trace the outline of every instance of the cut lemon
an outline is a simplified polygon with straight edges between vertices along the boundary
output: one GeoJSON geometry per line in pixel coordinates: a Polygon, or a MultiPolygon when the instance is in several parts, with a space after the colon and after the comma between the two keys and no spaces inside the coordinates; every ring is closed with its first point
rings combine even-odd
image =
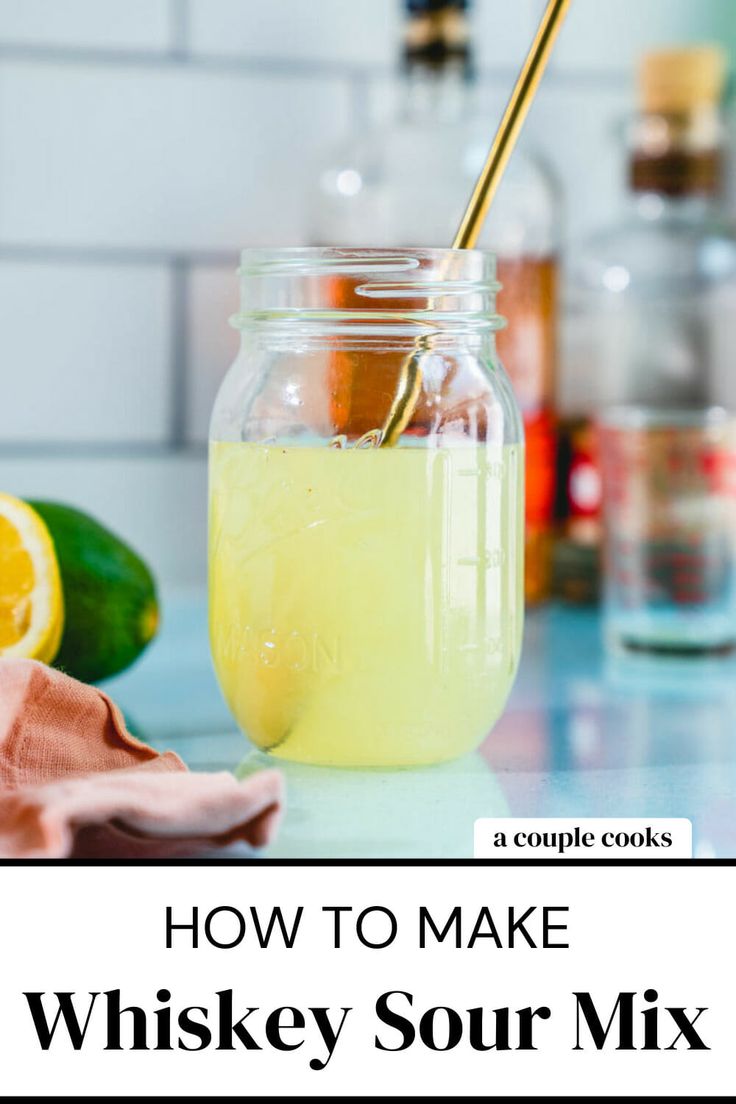
{"type": "Polygon", "coordinates": [[[59,648],[63,627],[63,602],[59,570],[55,550],[46,525],[32,508],[19,499],[0,493],[0,656],[33,658],[49,663],[54,659],[59,648]]]}

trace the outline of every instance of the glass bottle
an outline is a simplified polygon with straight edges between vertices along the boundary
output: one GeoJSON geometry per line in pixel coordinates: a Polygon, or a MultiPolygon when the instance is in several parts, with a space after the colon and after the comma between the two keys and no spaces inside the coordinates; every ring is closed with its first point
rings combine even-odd
{"type": "Polygon", "coordinates": [[[518,665],[523,617],[523,430],[511,388],[495,351],[495,262],[483,251],[298,249],[244,252],[241,273],[240,351],[216,398],[210,432],[210,634],[214,662],[223,693],[240,727],[260,749],[286,759],[325,765],[390,767],[435,763],[476,748],[501,713],[518,665]],[[394,445],[378,447],[408,362],[418,367],[420,384],[394,445]],[[336,388],[336,367],[347,374],[336,388]]]}
{"type": "MultiPolygon", "coordinates": [[[[404,0],[407,15],[398,113],[389,121],[350,138],[326,154],[312,196],[310,238],[316,244],[371,246],[446,246],[453,237],[493,136],[497,113],[482,110],[475,78],[466,0],[404,0]]],[[[557,187],[546,165],[519,149],[513,156],[479,243],[496,254],[500,284],[499,309],[509,324],[498,336],[498,346],[523,414],[527,449],[525,594],[528,601],[539,601],[549,594],[554,501],[555,451],[554,389],[555,381],[559,207],[557,187]]]]}
{"type": "Polygon", "coordinates": [[[620,404],[673,409],[706,408],[715,405],[735,410],[736,376],[731,367],[736,328],[736,239],[722,216],[721,206],[724,131],[718,110],[725,80],[725,59],[719,48],[707,46],[655,52],[643,57],[639,73],[640,110],[629,129],[629,202],[624,218],[592,235],[570,257],[564,349],[560,379],[560,508],[566,531],[556,550],[561,591],[572,599],[596,595],[601,493],[593,420],[597,412],[620,404]]]}

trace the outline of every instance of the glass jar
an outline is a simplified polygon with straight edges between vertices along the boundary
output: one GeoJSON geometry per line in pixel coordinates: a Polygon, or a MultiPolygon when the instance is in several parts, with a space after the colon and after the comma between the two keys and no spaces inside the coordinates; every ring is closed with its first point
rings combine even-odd
{"type": "Polygon", "coordinates": [[[223,693],[240,727],[259,748],[282,758],[328,766],[409,766],[449,760],[478,746],[503,709],[518,665],[523,622],[523,448],[520,416],[507,377],[496,356],[495,260],[483,251],[309,248],[242,253],[242,309],[233,322],[242,333],[240,351],[216,398],[210,433],[210,637],[215,666],[223,693]]]}

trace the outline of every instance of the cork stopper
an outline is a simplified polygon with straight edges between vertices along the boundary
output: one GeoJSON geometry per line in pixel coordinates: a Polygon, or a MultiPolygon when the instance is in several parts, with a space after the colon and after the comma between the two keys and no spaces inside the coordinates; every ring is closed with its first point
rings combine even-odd
{"type": "Polygon", "coordinates": [[[645,113],[673,114],[689,112],[708,105],[717,105],[723,96],[727,65],[725,52],[717,45],[703,45],[689,48],[676,48],[646,53],[639,64],[638,80],[640,104],[645,113]]]}

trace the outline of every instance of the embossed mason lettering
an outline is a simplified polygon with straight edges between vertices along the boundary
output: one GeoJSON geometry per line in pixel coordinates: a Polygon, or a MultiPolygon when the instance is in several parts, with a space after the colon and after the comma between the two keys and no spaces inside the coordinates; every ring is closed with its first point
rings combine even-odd
{"type": "Polygon", "coordinates": [[[242,627],[234,625],[225,649],[230,657],[255,661],[268,668],[321,673],[337,672],[342,669],[342,658],[339,638],[325,639],[314,632],[302,632],[295,630],[285,632],[273,629],[260,629],[247,625],[242,627]]]}

